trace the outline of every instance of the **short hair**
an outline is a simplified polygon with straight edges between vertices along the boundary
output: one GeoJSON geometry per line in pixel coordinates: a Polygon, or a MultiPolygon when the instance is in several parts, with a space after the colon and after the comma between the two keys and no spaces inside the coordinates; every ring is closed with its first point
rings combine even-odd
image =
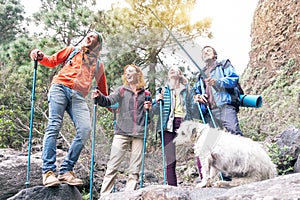
{"type": "Polygon", "coordinates": [[[214,58],[217,59],[217,53],[215,49],[216,48],[214,48],[211,46],[207,45],[203,47],[201,51],[202,53],[204,49],[207,48],[211,48],[212,49],[215,56],[214,58]]]}
{"type": "Polygon", "coordinates": [[[133,64],[129,64],[125,66],[124,69],[123,75],[122,77],[124,86],[125,85],[129,85],[129,84],[126,79],[125,75],[126,71],[127,68],[131,66],[135,68],[138,74],[138,79],[137,88],[144,88],[146,84],[145,85],[144,76],[142,72],[141,68],[133,64]]]}

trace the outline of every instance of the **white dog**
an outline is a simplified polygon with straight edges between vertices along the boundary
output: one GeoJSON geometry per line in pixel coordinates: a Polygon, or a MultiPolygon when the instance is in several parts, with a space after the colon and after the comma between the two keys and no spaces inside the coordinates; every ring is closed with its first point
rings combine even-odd
{"type": "Polygon", "coordinates": [[[205,187],[216,186],[220,187],[225,186],[236,186],[248,183],[272,178],[276,176],[277,172],[276,167],[272,162],[270,158],[260,144],[246,137],[234,135],[223,130],[211,128],[207,125],[192,121],[184,121],[177,131],[177,137],[173,140],[176,145],[184,144],[188,142],[194,143],[194,152],[196,156],[199,156],[202,166],[201,172],[203,177],[201,182],[196,187],[205,187]],[[231,176],[233,181],[218,181],[213,183],[214,179],[219,172],[221,172],[226,176],[231,176]]]}

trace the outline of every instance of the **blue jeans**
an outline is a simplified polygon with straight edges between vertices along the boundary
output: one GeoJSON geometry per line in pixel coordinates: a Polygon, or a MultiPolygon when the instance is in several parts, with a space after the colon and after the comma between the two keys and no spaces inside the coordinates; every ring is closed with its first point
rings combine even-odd
{"type": "Polygon", "coordinates": [[[68,171],[72,171],[74,166],[78,159],[82,149],[88,138],[91,130],[90,113],[89,109],[85,100],[81,93],[71,89],[63,85],[59,84],[53,84],[50,88],[48,96],[49,116],[47,128],[46,127],[43,143],[43,150],[42,157],[43,163],[42,168],[42,172],[45,173],[50,170],[54,172],[56,171],[56,143],[57,137],[62,126],[63,117],[66,110],[73,122],[76,129],[76,134],[74,138],[62,165],[61,165],[59,174],[62,174],[68,171]]]}

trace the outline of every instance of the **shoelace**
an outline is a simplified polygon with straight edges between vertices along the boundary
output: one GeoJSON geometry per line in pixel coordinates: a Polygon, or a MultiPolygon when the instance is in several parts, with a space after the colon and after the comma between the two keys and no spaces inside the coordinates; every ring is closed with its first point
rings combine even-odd
{"type": "Polygon", "coordinates": [[[51,171],[46,172],[46,176],[45,174],[46,178],[47,178],[53,174],[53,172],[51,171]]]}
{"type": "Polygon", "coordinates": [[[75,178],[76,178],[75,173],[72,171],[70,171],[70,174],[75,178]]]}

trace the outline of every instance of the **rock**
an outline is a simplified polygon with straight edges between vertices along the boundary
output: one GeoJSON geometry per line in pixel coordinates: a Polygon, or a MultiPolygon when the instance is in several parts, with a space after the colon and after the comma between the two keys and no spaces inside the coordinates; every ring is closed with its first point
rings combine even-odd
{"type": "Polygon", "coordinates": [[[107,195],[104,196],[99,199],[104,200],[117,200],[121,199],[125,200],[133,200],[144,199],[142,200],[159,199],[161,200],[166,199],[183,199],[181,200],[189,199],[189,195],[184,188],[177,187],[165,185],[153,185],[134,191],[122,192],[114,193],[107,195]]]}
{"type": "MultiPolygon", "coordinates": [[[[1,176],[0,183],[1,187],[0,194],[0,199],[7,199],[26,187],[25,183],[26,181],[27,170],[28,156],[24,155],[19,152],[8,149],[0,149],[1,160],[0,163],[0,178],[1,176]]],[[[30,174],[30,186],[42,185],[41,167],[42,161],[40,158],[40,155],[31,155],[30,174]]]]}
{"type": "Polygon", "coordinates": [[[294,172],[299,172],[299,165],[300,159],[299,161],[300,147],[300,130],[294,126],[290,126],[285,130],[278,136],[277,135],[276,142],[277,146],[280,148],[281,152],[278,159],[280,159],[280,163],[284,163],[288,162],[287,166],[277,166],[279,169],[284,168],[288,166],[290,166],[294,167],[294,172]]]}
{"type": "Polygon", "coordinates": [[[269,199],[274,199],[278,200],[283,199],[287,200],[288,199],[299,199],[300,195],[300,173],[290,174],[291,175],[280,176],[273,179],[253,183],[237,187],[230,189],[225,193],[213,199],[224,200],[222,199],[233,200],[241,200],[248,199],[246,200],[269,199]]]}
{"type": "Polygon", "coordinates": [[[134,191],[126,192],[120,192],[114,193],[101,197],[100,200],[141,200],[139,199],[147,200],[153,199],[168,200],[172,199],[177,200],[222,200],[226,199],[229,200],[241,200],[274,199],[278,200],[289,199],[298,199],[300,195],[300,173],[290,174],[291,175],[280,176],[273,179],[265,180],[260,182],[256,182],[228,189],[224,188],[205,188],[183,187],[176,187],[164,185],[154,185],[134,191]]]}
{"type": "Polygon", "coordinates": [[[294,166],[294,171],[295,173],[299,173],[300,171],[300,154],[299,154],[296,162],[294,166]]]}
{"type": "MultiPolygon", "coordinates": [[[[1,187],[0,192],[0,199],[6,199],[13,196],[22,190],[26,188],[26,180],[28,159],[27,155],[15,150],[11,149],[0,149],[0,183],[1,187]]],[[[41,169],[42,163],[41,155],[42,151],[34,154],[30,158],[30,170],[29,183],[28,187],[42,186],[42,173],[41,169]]],[[[85,185],[85,187],[89,188],[89,174],[79,163],[74,170],[78,178],[83,178],[85,185]]],[[[66,154],[67,153],[57,148],[57,165],[59,166],[63,159],[66,154]]]]}
{"type": "Polygon", "coordinates": [[[81,200],[82,196],[78,189],[74,186],[70,186],[65,184],[63,184],[57,187],[50,187],[38,186],[22,190],[14,196],[10,198],[7,199],[9,200],[69,200],[81,200]]]}

